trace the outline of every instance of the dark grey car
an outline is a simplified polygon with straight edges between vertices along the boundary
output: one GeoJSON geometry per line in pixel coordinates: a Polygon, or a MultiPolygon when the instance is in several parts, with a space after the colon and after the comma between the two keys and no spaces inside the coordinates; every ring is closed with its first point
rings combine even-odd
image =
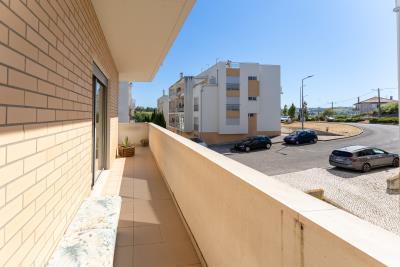
{"type": "Polygon", "coordinates": [[[373,168],[387,166],[399,167],[399,155],[394,153],[389,153],[383,150],[377,148],[362,146],[350,146],[346,147],[332,151],[329,160],[330,164],[337,167],[359,170],[364,172],[368,172],[373,168]]]}

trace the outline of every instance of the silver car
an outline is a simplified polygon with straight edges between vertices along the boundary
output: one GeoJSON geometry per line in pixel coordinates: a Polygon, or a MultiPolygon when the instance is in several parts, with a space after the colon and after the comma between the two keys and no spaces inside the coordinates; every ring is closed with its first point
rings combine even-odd
{"type": "Polygon", "coordinates": [[[362,146],[350,146],[346,147],[332,151],[329,159],[329,163],[334,166],[338,167],[351,169],[358,170],[365,172],[369,171],[373,168],[387,166],[399,167],[399,154],[389,153],[383,150],[377,148],[362,146]]]}

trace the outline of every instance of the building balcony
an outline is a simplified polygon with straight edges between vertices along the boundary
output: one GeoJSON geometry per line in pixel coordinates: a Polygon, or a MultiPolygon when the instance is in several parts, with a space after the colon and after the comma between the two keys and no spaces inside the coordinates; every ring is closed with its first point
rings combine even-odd
{"type": "Polygon", "coordinates": [[[118,233],[114,265],[119,266],[319,266],[395,266],[399,264],[400,257],[398,251],[400,244],[400,237],[360,219],[342,210],[295,189],[261,173],[160,127],[150,124],[142,124],[141,136],[135,136],[133,132],[131,138],[149,137],[149,147],[139,147],[134,158],[117,159],[105,186],[104,194],[118,194],[124,198],[118,233]]]}

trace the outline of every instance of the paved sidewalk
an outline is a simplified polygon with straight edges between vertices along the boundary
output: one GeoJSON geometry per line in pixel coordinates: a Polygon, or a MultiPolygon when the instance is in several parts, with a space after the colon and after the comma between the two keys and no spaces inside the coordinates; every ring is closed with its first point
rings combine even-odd
{"type": "Polygon", "coordinates": [[[399,169],[379,169],[367,174],[356,172],[341,170],[335,168],[329,169],[314,168],[308,170],[274,176],[273,177],[303,191],[311,189],[316,189],[320,188],[324,189],[326,198],[336,204],[340,207],[359,217],[396,234],[400,236],[400,195],[391,195],[386,192],[386,179],[399,173],[399,169]]]}

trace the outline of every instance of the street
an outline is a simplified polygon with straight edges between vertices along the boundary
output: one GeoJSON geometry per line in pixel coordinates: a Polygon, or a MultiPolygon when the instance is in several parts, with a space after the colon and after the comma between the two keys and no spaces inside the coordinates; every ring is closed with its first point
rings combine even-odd
{"type": "MultiPolygon", "coordinates": [[[[329,156],[332,150],[346,146],[359,145],[374,146],[392,152],[400,153],[399,134],[399,126],[374,124],[351,124],[363,128],[364,132],[358,136],[342,139],[330,141],[321,141],[316,144],[306,144],[297,146],[281,144],[274,144],[270,150],[253,151],[249,153],[226,153],[227,156],[235,160],[260,171],[268,175],[275,175],[300,171],[315,168],[331,168],[328,161],[329,156]]],[[[218,151],[228,151],[224,145],[222,150],[218,147],[213,149],[218,151]]]]}
{"type": "Polygon", "coordinates": [[[324,199],[359,217],[394,233],[400,235],[400,216],[399,195],[386,193],[386,179],[397,174],[400,170],[391,167],[377,169],[367,173],[340,169],[330,166],[328,160],[331,151],[337,148],[353,145],[362,145],[378,147],[390,152],[400,153],[399,134],[399,126],[371,124],[351,124],[363,128],[364,132],[360,136],[329,141],[320,141],[316,144],[309,144],[297,146],[281,144],[274,144],[270,150],[263,150],[246,153],[223,153],[228,151],[228,145],[213,147],[218,151],[233,159],[273,177],[298,189],[304,191],[312,189],[324,189],[324,199]]]}

